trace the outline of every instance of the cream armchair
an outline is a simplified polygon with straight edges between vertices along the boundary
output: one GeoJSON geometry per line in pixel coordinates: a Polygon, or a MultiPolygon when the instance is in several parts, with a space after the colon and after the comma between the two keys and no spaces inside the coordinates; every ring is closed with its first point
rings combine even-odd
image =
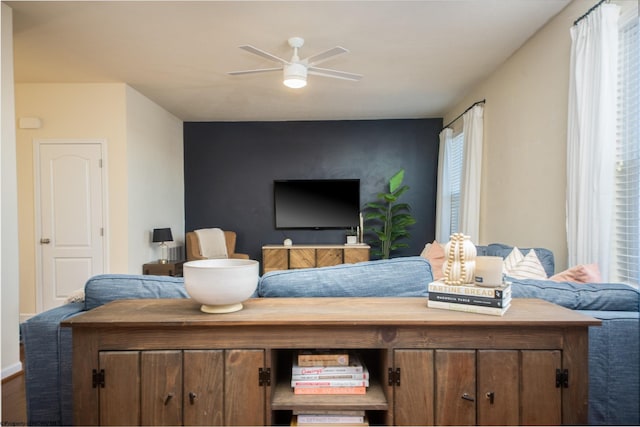
{"type": "MultiPolygon", "coordinates": [[[[200,251],[200,246],[197,233],[193,232],[187,232],[185,237],[186,243],[186,255],[187,261],[208,259],[202,255],[200,251]]],[[[232,231],[228,231],[224,230],[224,235],[228,256],[228,258],[243,259],[249,259],[249,255],[240,253],[235,253],[236,239],[236,233],[232,231]]]]}

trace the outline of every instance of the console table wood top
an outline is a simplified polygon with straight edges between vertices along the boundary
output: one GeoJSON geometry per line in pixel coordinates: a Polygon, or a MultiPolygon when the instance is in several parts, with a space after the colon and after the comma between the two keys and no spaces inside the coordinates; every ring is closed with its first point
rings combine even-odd
{"type": "Polygon", "coordinates": [[[301,326],[305,325],[320,326],[448,326],[521,326],[580,327],[600,325],[602,321],[539,299],[513,299],[510,308],[503,317],[438,309],[428,308],[426,298],[368,298],[256,298],[245,301],[243,310],[234,313],[220,314],[206,314],[199,311],[200,304],[190,299],[161,299],[117,300],[62,322],[62,326],[77,328],[86,328],[111,326],[124,327],[153,327],[214,326],[221,327],[244,326],[301,326]]]}

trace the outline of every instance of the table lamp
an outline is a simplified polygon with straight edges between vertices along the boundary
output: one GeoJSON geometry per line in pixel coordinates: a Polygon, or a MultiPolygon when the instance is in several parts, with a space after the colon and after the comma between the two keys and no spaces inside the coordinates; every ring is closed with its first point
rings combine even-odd
{"type": "Polygon", "coordinates": [[[167,256],[168,248],[166,242],[169,241],[173,241],[171,229],[169,228],[159,228],[153,230],[153,235],[152,242],[160,242],[161,256],[159,260],[160,264],[166,264],[168,260],[167,256]]]}

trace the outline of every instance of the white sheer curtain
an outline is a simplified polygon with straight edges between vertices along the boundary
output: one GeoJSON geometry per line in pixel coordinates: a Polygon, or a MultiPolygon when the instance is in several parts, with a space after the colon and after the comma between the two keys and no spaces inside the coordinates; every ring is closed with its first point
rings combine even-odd
{"type": "Polygon", "coordinates": [[[567,207],[566,212],[568,255],[569,266],[588,263],[598,263],[603,280],[609,280],[614,194],[616,134],[616,106],[619,6],[612,4],[602,4],[570,29],[572,41],[570,71],[567,152],[567,207]]]}
{"type": "Polygon", "coordinates": [[[451,233],[451,226],[450,222],[451,212],[451,195],[449,189],[449,171],[450,167],[449,160],[449,151],[453,137],[453,131],[449,128],[444,128],[440,134],[438,168],[437,193],[436,204],[436,228],[435,239],[439,242],[447,242],[451,233]]]}
{"type": "Polygon", "coordinates": [[[471,241],[477,244],[479,236],[480,202],[482,162],[483,142],[483,116],[484,106],[480,104],[474,106],[463,115],[463,123],[464,151],[463,158],[464,164],[462,172],[461,198],[460,203],[460,222],[459,231],[470,237],[471,241]]]}

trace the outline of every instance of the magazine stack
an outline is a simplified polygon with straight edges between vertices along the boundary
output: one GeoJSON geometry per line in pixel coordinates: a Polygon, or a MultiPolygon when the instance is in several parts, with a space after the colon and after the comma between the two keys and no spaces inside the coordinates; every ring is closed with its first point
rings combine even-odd
{"type": "Polygon", "coordinates": [[[509,309],[512,297],[511,288],[511,283],[504,283],[497,287],[492,288],[479,286],[471,284],[465,285],[448,285],[441,281],[437,281],[429,284],[428,289],[428,307],[501,316],[509,309]]]}
{"type": "Polygon", "coordinates": [[[347,352],[300,351],[293,363],[291,385],[295,394],[365,394],[369,383],[369,372],[358,355],[352,355],[347,352]]]}
{"type": "Polygon", "coordinates": [[[319,426],[323,425],[344,426],[368,426],[369,424],[364,410],[337,410],[335,411],[294,411],[294,413],[291,424],[293,426],[319,426]]]}
{"type": "MultiPolygon", "coordinates": [[[[299,351],[294,357],[292,365],[291,385],[296,395],[364,395],[369,385],[369,372],[362,360],[358,355],[340,351],[299,351]]],[[[335,425],[364,426],[369,425],[365,412],[360,410],[311,410],[309,411],[294,411],[292,425],[304,426],[335,425]]]]}

